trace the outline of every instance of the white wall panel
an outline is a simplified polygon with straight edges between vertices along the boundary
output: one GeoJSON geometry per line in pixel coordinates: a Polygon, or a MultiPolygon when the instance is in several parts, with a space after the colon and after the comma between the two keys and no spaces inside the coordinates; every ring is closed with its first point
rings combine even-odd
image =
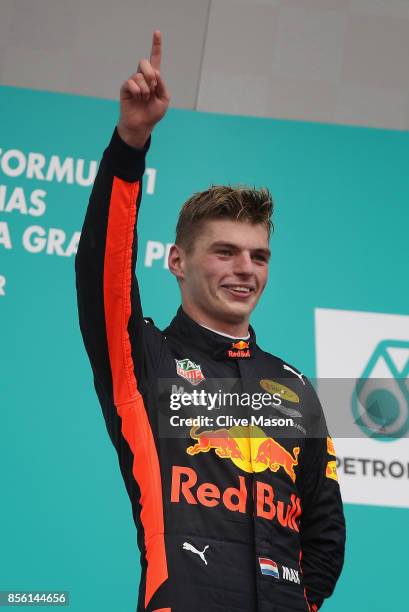
{"type": "MultiPolygon", "coordinates": [[[[173,106],[192,109],[195,105],[208,12],[209,0],[118,0],[114,3],[110,0],[37,0],[14,0],[11,5],[10,27],[4,54],[4,62],[0,77],[3,84],[113,98],[117,97],[120,83],[136,69],[138,59],[149,55],[152,32],[157,28],[163,30],[164,44],[163,72],[171,90],[173,106]]],[[[0,11],[0,24],[5,11],[2,5],[0,11]]]]}
{"type": "Polygon", "coordinates": [[[401,129],[409,129],[409,0],[118,0],[114,3],[110,0],[2,0],[0,6],[0,83],[4,84],[110,98],[117,98],[120,83],[136,69],[138,59],[148,55],[153,28],[162,29],[164,37],[163,72],[171,92],[173,106],[215,112],[352,124],[401,129]]]}
{"type": "Polygon", "coordinates": [[[334,122],[347,124],[358,123],[369,126],[381,126],[385,128],[398,129],[406,129],[407,125],[407,93],[402,91],[354,84],[352,85],[345,85],[341,88],[338,96],[336,109],[334,117],[334,122]]]}
{"type": "Polygon", "coordinates": [[[272,78],[279,76],[288,78],[338,80],[341,73],[344,49],[345,33],[347,17],[345,12],[337,10],[320,10],[308,8],[291,8],[284,5],[279,12],[276,37],[272,62],[272,78]]]}
{"type": "Polygon", "coordinates": [[[271,117],[364,125],[398,129],[409,128],[409,72],[406,67],[409,54],[409,0],[293,0],[259,0],[255,3],[248,0],[212,0],[199,93],[198,109],[216,112],[231,112],[271,117]],[[259,78],[257,96],[247,86],[251,73],[259,78]],[[220,96],[214,88],[223,81],[227,91],[220,96]],[[228,92],[234,90],[236,98],[232,104],[228,92]],[[230,54],[221,50],[230,49],[230,54]]]}

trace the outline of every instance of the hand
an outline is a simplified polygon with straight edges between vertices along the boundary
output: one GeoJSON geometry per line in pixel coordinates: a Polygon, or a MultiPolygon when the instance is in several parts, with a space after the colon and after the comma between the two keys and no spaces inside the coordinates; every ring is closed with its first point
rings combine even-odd
{"type": "Polygon", "coordinates": [[[170,96],[160,73],[162,42],[161,31],[155,30],[153,35],[150,59],[141,59],[138,65],[138,69],[120,88],[120,117],[117,130],[120,136],[127,144],[136,147],[143,147],[156,123],[164,116],[169,105],[170,96]]]}

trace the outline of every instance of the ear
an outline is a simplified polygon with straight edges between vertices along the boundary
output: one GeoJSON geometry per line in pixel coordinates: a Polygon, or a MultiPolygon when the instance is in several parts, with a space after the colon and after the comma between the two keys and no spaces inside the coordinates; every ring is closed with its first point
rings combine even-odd
{"type": "Polygon", "coordinates": [[[182,247],[178,246],[180,245],[173,244],[169,250],[168,261],[168,267],[170,271],[179,281],[184,279],[185,267],[185,253],[182,247]]]}

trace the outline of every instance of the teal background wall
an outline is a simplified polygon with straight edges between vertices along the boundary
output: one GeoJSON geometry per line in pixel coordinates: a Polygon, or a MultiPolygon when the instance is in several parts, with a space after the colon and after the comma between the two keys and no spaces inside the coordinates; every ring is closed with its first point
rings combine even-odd
{"type": "MultiPolygon", "coordinates": [[[[191,193],[205,188],[212,183],[245,183],[270,186],[276,205],[270,283],[252,320],[262,347],[293,363],[314,377],[314,307],[407,314],[409,293],[407,281],[409,209],[408,153],[409,134],[401,132],[171,110],[155,132],[147,165],[157,170],[154,195],[145,194],[140,221],[141,235],[139,275],[145,314],[151,316],[160,328],[166,324],[180,303],[176,283],[160,261],[144,268],[143,261],[147,240],[172,242],[178,209],[191,193]]],[[[0,209],[0,222],[7,223],[13,245],[9,250],[0,242],[0,275],[6,276],[6,295],[0,296],[1,514],[0,590],[70,590],[72,611],[79,612],[135,609],[139,574],[135,534],[129,504],[93,389],[91,370],[83,348],[77,320],[73,257],[27,252],[20,243],[23,232],[30,224],[64,229],[68,236],[81,229],[90,187],[7,176],[0,170],[0,185],[5,185],[9,194],[18,185],[28,196],[35,189],[45,189],[46,213],[38,217],[0,209]]],[[[117,104],[112,101],[0,87],[0,159],[10,149],[60,156],[98,160],[110,137],[118,114],[117,104]]],[[[353,610],[379,612],[389,609],[403,609],[407,602],[406,583],[409,509],[346,505],[348,540],[345,568],[334,595],[324,606],[329,611],[353,610]]]]}

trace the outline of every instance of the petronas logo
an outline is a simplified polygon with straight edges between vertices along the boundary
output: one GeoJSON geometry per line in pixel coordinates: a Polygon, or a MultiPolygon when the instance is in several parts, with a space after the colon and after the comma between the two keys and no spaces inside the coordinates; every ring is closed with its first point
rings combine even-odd
{"type": "Polygon", "coordinates": [[[356,384],[352,399],[352,410],[355,422],[365,434],[369,437],[384,441],[393,441],[406,435],[409,430],[409,341],[383,340],[376,347],[356,384]]]}

